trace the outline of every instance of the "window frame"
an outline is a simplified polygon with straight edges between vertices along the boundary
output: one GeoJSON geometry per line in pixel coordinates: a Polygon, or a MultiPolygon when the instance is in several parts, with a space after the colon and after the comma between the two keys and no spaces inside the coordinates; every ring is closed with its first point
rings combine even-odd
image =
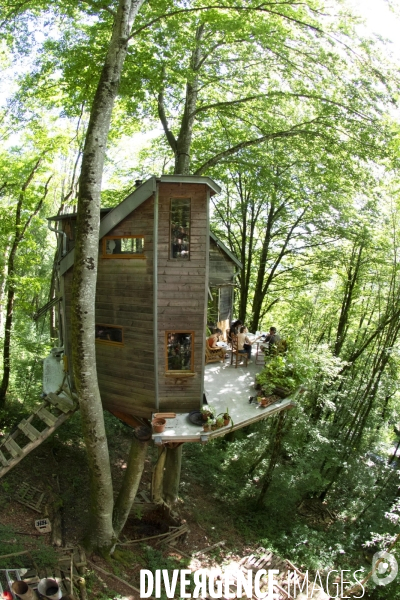
{"type": "Polygon", "coordinates": [[[102,239],[102,258],[111,259],[121,258],[124,259],[145,259],[144,249],[145,241],[145,236],[143,235],[133,234],[135,235],[118,235],[104,236],[102,239]],[[131,254],[127,253],[119,254],[108,254],[106,251],[107,240],[126,239],[136,239],[138,238],[143,240],[143,254],[131,254]]]}
{"type": "Polygon", "coordinates": [[[191,237],[192,221],[191,217],[192,213],[192,198],[187,196],[181,197],[170,197],[169,216],[169,249],[168,254],[169,260],[178,261],[187,261],[191,259],[191,237]],[[172,212],[172,203],[175,201],[182,201],[185,200],[189,202],[189,249],[187,257],[173,257],[172,252],[172,218],[171,220],[172,212]]]}
{"type": "Polygon", "coordinates": [[[180,377],[185,376],[191,376],[195,375],[194,366],[194,354],[195,334],[194,330],[183,330],[171,329],[165,331],[165,375],[168,376],[180,377]],[[182,369],[180,370],[176,370],[168,369],[168,334],[190,334],[192,338],[191,351],[190,370],[186,370],[182,369]]]}
{"type": "Polygon", "coordinates": [[[123,326],[115,325],[113,324],[95,323],[95,328],[97,327],[101,327],[117,329],[121,330],[121,336],[122,340],[121,342],[111,341],[113,340],[100,339],[96,337],[96,330],[95,333],[95,343],[98,344],[109,345],[121,347],[124,346],[124,330],[123,326]]]}

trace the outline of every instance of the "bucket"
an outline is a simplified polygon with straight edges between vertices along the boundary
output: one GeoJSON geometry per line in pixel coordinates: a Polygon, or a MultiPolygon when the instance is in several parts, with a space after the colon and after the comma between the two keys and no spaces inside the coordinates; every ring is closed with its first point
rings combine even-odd
{"type": "Polygon", "coordinates": [[[39,582],[38,586],[38,590],[41,595],[50,600],[60,600],[62,597],[62,593],[58,583],[55,579],[48,578],[44,578],[39,582]]]}
{"type": "Polygon", "coordinates": [[[36,600],[36,596],[33,591],[26,582],[22,581],[15,581],[12,583],[11,590],[16,596],[22,600],[36,600]]]}
{"type": "Polygon", "coordinates": [[[152,420],[153,432],[156,433],[161,433],[164,431],[166,423],[166,419],[160,418],[156,418],[152,420]]]}

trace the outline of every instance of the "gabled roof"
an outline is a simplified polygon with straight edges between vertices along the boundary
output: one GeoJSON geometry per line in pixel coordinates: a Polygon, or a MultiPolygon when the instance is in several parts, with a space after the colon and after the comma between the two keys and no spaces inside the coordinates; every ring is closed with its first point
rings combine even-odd
{"type": "MultiPolygon", "coordinates": [[[[137,188],[118,205],[107,212],[100,222],[99,240],[103,237],[146,200],[154,194],[157,188],[157,183],[193,183],[204,184],[208,186],[212,195],[221,191],[221,188],[209,177],[192,176],[188,175],[183,176],[173,175],[163,175],[158,178],[152,176],[137,188]]],[[[74,249],[73,249],[60,260],[60,274],[64,273],[74,265],[74,249]]],[[[60,217],[52,217],[47,220],[61,220],[60,217]]],[[[230,254],[226,248],[226,252],[230,254]]],[[[218,242],[219,246],[222,243],[218,242]]]]}
{"type": "Polygon", "coordinates": [[[243,268],[243,265],[233,253],[218,239],[213,232],[210,231],[210,236],[221,250],[226,254],[227,254],[232,261],[241,269],[243,268]]]}

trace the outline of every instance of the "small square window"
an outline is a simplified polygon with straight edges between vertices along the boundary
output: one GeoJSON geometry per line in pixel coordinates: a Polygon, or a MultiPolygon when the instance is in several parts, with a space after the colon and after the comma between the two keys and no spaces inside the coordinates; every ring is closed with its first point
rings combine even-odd
{"type": "Polygon", "coordinates": [[[95,324],[95,341],[101,343],[111,344],[116,345],[123,345],[123,330],[121,326],[108,325],[100,324],[95,324]]]}

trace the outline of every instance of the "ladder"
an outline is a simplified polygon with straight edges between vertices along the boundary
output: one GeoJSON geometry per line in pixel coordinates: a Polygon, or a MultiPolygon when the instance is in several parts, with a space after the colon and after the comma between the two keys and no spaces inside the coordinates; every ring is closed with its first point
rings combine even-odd
{"type": "Polygon", "coordinates": [[[2,477],[28,454],[37,447],[45,440],[78,409],[78,404],[74,398],[75,394],[71,395],[65,388],[57,393],[50,392],[44,397],[43,402],[35,412],[26,419],[23,419],[18,425],[14,431],[7,435],[5,439],[0,442],[0,478],[2,477]]]}

